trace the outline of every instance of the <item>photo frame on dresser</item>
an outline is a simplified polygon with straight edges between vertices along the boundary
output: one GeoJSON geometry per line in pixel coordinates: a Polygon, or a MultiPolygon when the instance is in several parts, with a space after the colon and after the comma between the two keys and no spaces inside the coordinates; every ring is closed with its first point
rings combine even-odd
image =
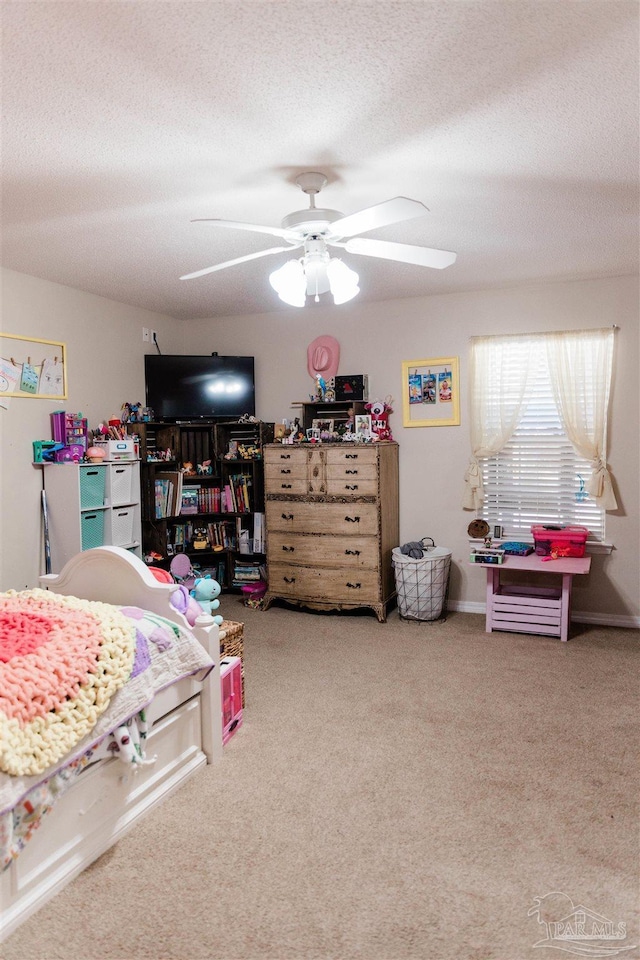
{"type": "Polygon", "coordinates": [[[358,414],[355,418],[355,433],[356,437],[367,439],[371,437],[372,419],[371,415],[367,414],[358,414]]]}
{"type": "Polygon", "coordinates": [[[460,425],[460,394],[459,357],[440,357],[402,362],[403,413],[403,426],[408,427],[455,426],[460,425]]]}
{"type": "Polygon", "coordinates": [[[318,435],[322,433],[333,433],[334,429],[334,423],[332,419],[312,419],[312,429],[316,430],[318,431],[318,435]]]}

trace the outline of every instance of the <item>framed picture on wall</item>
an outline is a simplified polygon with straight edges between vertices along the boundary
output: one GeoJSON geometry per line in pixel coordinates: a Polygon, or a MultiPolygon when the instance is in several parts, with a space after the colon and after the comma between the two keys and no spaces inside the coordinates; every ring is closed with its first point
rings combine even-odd
{"type": "Polygon", "coordinates": [[[0,397],[12,397],[46,399],[66,399],[67,395],[65,344],[60,342],[32,338],[0,332],[0,397]]]}
{"type": "Polygon", "coordinates": [[[458,357],[441,357],[403,362],[402,378],[403,400],[403,426],[408,427],[454,426],[460,425],[460,390],[458,357]]]}

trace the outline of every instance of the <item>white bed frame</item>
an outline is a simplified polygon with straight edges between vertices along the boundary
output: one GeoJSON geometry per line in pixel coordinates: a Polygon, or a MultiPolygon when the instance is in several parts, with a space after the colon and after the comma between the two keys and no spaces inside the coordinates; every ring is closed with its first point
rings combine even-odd
{"type": "Polygon", "coordinates": [[[146,609],[191,630],[216,664],[202,684],[191,678],[182,680],[158,694],[147,711],[150,728],[146,755],[158,755],[154,765],[131,768],[112,756],[87,767],[44,819],[16,861],[0,875],[0,941],[10,935],[16,928],[134,826],[135,822],[203,766],[223,757],[219,661],[220,631],[213,618],[203,612],[193,628],[168,602],[175,585],[158,582],[140,559],[120,547],[105,546],[85,551],[72,558],[58,575],[40,576],[41,585],[54,592],[119,605],[131,605],[146,609]]]}

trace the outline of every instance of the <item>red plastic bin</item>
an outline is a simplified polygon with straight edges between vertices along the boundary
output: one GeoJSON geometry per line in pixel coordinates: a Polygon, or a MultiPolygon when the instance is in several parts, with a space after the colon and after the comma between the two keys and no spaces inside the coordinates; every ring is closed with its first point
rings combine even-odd
{"type": "Polygon", "coordinates": [[[535,553],[540,556],[554,555],[558,557],[584,557],[585,549],[588,534],[588,528],[578,525],[567,526],[556,529],[549,529],[542,525],[532,525],[531,529],[534,539],[535,553]]]}

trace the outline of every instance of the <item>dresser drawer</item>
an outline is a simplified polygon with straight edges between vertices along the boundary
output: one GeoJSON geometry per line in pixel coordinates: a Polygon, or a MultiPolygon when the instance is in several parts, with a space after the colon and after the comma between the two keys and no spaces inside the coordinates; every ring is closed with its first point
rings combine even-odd
{"type": "Polygon", "coordinates": [[[266,521],[269,538],[275,532],[320,534],[329,533],[336,535],[359,536],[374,536],[378,534],[378,508],[376,503],[305,503],[269,500],[266,504],[266,521]]]}
{"type": "Polygon", "coordinates": [[[366,568],[376,570],[379,564],[378,549],[378,542],[376,538],[358,536],[342,538],[328,535],[309,536],[301,534],[289,534],[276,532],[271,535],[269,541],[269,562],[296,565],[339,566],[348,569],[366,568]]]}
{"type": "Polygon", "coordinates": [[[274,467],[295,467],[304,472],[310,460],[319,461],[325,459],[325,450],[318,447],[307,446],[303,447],[284,444],[265,446],[263,453],[265,468],[274,467]]]}
{"type": "Polygon", "coordinates": [[[344,444],[328,447],[326,453],[328,466],[343,465],[362,466],[369,465],[377,469],[378,457],[378,450],[373,446],[359,446],[356,448],[351,444],[344,444]]]}
{"type": "Polygon", "coordinates": [[[380,595],[380,579],[376,570],[321,567],[300,567],[282,563],[269,563],[269,591],[277,596],[324,601],[329,600],[358,604],[378,600],[380,595]]]}
{"type": "Polygon", "coordinates": [[[377,479],[370,479],[355,477],[328,478],[326,484],[326,491],[329,496],[368,496],[375,497],[378,491],[378,483],[377,479]]]}
{"type": "Polygon", "coordinates": [[[265,492],[268,494],[289,494],[304,495],[309,492],[309,486],[306,474],[306,465],[304,471],[304,476],[300,477],[289,475],[283,473],[276,477],[265,476],[265,492]]]}
{"type": "Polygon", "coordinates": [[[285,494],[304,495],[309,493],[321,495],[327,493],[325,460],[326,462],[326,451],[320,448],[312,447],[293,449],[285,445],[278,449],[268,448],[265,454],[265,489],[267,494],[285,494]]]}
{"type": "Polygon", "coordinates": [[[282,480],[293,478],[300,479],[306,479],[307,475],[307,461],[299,458],[294,461],[280,461],[276,463],[265,463],[264,468],[265,481],[269,487],[274,482],[278,483],[282,480]]]}

